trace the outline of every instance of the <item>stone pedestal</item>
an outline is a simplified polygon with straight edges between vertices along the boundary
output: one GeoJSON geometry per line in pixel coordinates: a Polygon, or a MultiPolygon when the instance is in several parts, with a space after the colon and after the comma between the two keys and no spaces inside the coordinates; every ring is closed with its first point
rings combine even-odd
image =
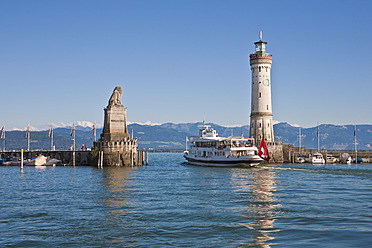
{"type": "Polygon", "coordinates": [[[108,107],[104,109],[104,125],[100,140],[105,141],[119,141],[125,139],[129,139],[130,137],[129,133],[128,132],[126,120],[126,111],[127,109],[122,105],[115,105],[111,106],[109,105],[108,107]]]}
{"type": "Polygon", "coordinates": [[[103,131],[98,141],[94,142],[93,152],[97,153],[96,160],[98,164],[103,164],[103,166],[136,166],[138,162],[137,159],[137,147],[138,149],[137,139],[131,139],[127,129],[126,116],[126,108],[121,103],[121,93],[122,91],[120,86],[115,88],[108,105],[104,110],[104,124],[103,131]],[[98,153],[103,151],[103,157],[98,155],[98,153]]]}

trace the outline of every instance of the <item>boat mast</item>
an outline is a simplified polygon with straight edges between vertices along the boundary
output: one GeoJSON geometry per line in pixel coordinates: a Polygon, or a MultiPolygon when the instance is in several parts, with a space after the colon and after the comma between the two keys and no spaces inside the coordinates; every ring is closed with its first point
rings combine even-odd
{"type": "Polygon", "coordinates": [[[53,137],[54,139],[53,134],[53,125],[52,123],[50,129],[51,127],[51,150],[53,150],[53,137]]]}
{"type": "Polygon", "coordinates": [[[357,163],[357,147],[356,132],[356,121],[354,124],[354,137],[355,141],[354,139],[355,147],[355,158],[356,156],[355,161],[356,165],[357,163]]]}
{"type": "Polygon", "coordinates": [[[29,124],[28,124],[26,132],[27,142],[28,140],[28,146],[27,151],[30,151],[30,137],[29,124]]]}
{"type": "Polygon", "coordinates": [[[3,139],[3,150],[5,153],[5,127],[4,125],[1,129],[1,133],[0,138],[3,139]]]}
{"type": "Polygon", "coordinates": [[[318,122],[317,132],[318,146],[318,153],[319,151],[319,124],[318,122]]]}
{"type": "Polygon", "coordinates": [[[301,152],[301,127],[299,127],[299,155],[302,155],[300,154],[301,152]]]}

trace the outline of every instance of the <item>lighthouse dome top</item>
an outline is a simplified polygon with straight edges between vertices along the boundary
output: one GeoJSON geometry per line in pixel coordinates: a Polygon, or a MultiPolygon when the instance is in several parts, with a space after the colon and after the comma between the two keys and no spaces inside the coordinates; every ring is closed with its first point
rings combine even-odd
{"type": "Polygon", "coordinates": [[[251,65],[253,63],[259,62],[263,62],[262,59],[268,60],[265,62],[271,63],[272,56],[270,54],[266,53],[266,46],[267,42],[262,41],[262,31],[260,31],[260,41],[255,42],[255,53],[250,54],[251,65]],[[260,59],[260,61],[255,61],[258,59],[260,59]]]}
{"type": "Polygon", "coordinates": [[[259,39],[261,39],[253,44],[263,43],[266,44],[268,43],[264,41],[262,41],[262,31],[260,31],[259,35],[259,39]]]}

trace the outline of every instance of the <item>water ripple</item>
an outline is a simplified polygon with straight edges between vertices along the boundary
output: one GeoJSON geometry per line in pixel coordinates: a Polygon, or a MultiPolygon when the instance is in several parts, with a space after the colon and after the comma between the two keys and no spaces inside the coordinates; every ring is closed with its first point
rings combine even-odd
{"type": "Polygon", "coordinates": [[[102,169],[91,167],[48,167],[42,170],[27,166],[22,174],[18,167],[0,167],[0,247],[214,247],[368,247],[372,239],[372,165],[326,165],[322,166],[304,165],[263,165],[256,168],[220,168],[183,166],[182,154],[150,154],[151,165],[147,167],[133,168],[110,167],[102,169]]]}

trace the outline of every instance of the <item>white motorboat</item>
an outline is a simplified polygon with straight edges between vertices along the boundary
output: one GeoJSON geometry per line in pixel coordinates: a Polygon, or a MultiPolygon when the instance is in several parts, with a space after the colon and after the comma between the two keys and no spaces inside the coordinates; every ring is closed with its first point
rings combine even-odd
{"type": "Polygon", "coordinates": [[[60,165],[62,161],[54,158],[45,157],[44,155],[40,154],[39,156],[34,159],[33,159],[26,164],[29,166],[53,166],[60,165]]]}
{"type": "Polygon", "coordinates": [[[333,156],[328,154],[326,157],[326,163],[329,164],[336,163],[337,162],[337,158],[336,158],[333,156]]]}
{"type": "Polygon", "coordinates": [[[222,137],[219,137],[216,131],[208,126],[204,125],[202,129],[199,132],[199,137],[190,137],[189,141],[193,144],[184,152],[184,156],[188,163],[193,165],[206,166],[228,167],[241,166],[245,166],[249,167],[256,166],[264,160],[258,155],[258,150],[254,143],[254,138],[247,138],[236,136],[231,136],[226,138],[222,137]]]}
{"type": "Polygon", "coordinates": [[[313,164],[324,164],[325,162],[325,161],[322,154],[318,152],[317,152],[313,154],[311,158],[312,165],[313,164]]]}
{"type": "Polygon", "coordinates": [[[40,154],[40,155],[35,158],[31,160],[26,164],[29,166],[40,166],[45,165],[46,161],[47,161],[47,157],[44,156],[40,154]]]}
{"type": "Polygon", "coordinates": [[[62,161],[54,158],[52,158],[48,160],[46,160],[48,161],[44,164],[48,166],[54,166],[63,164],[62,163],[62,161]]]}
{"type": "Polygon", "coordinates": [[[305,163],[305,159],[302,157],[300,156],[296,158],[296,163],[305,163]]]}
{"type": "MultiPolygon", "coordinates": [[[[11,158],[6,158],[4,162],[3,163],[4,166],[20,166],[21,164],[21,158],[17,157],[9,157],[11,158]]],[[[27,159],[23,159],[23,164],[26,165],[27,161],[27,159]]]]}

